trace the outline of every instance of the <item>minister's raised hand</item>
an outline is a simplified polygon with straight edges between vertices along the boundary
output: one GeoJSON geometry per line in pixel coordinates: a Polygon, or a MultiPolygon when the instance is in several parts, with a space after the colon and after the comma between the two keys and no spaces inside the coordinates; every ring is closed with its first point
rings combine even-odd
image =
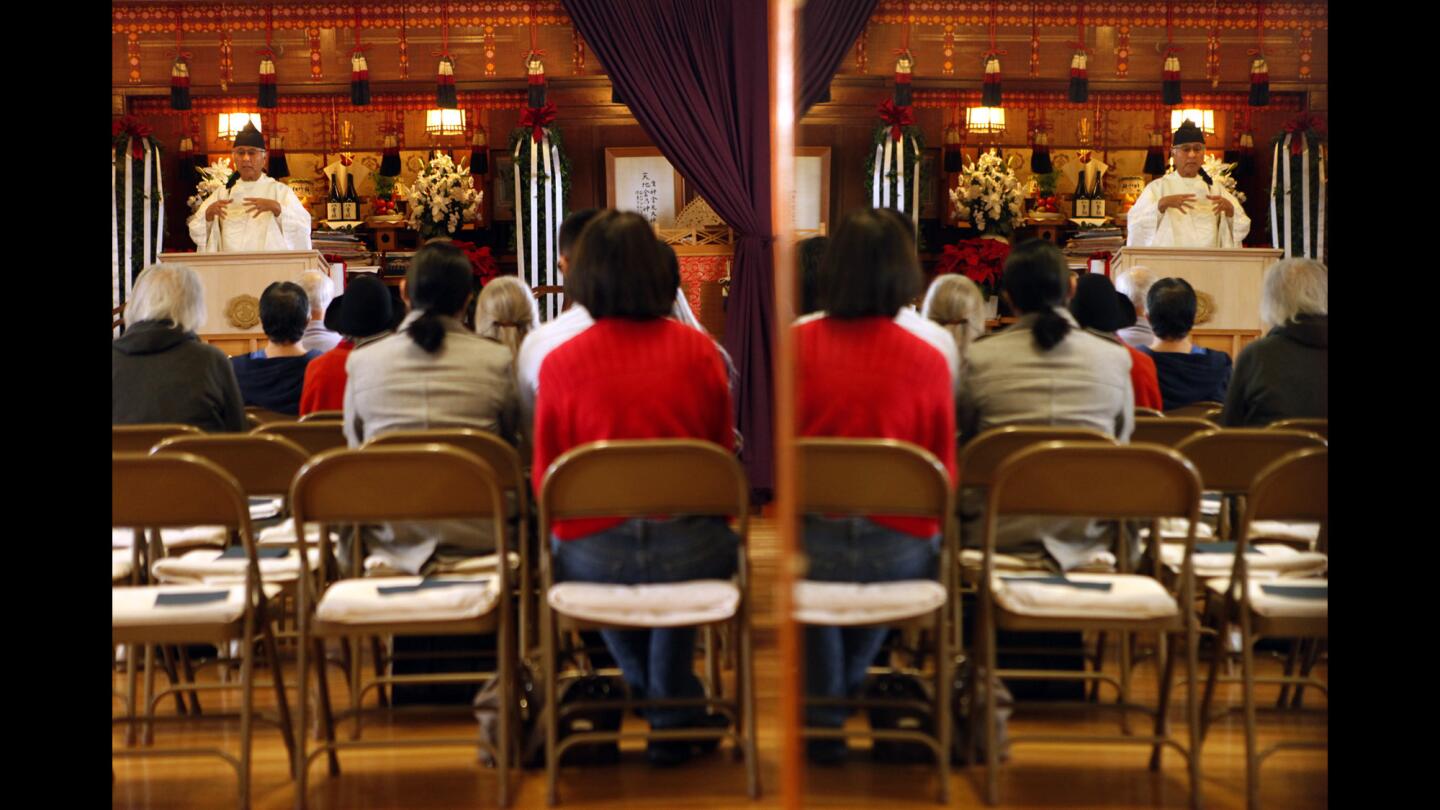
{"type": "Polygon", "coordinates": [[[272,199],[260,197],[246,197],[244,200],[244,207],[252,216],[257,217],[262,213],[270,213],[278,216],[281,212],[281,206],[279,202],[272,199]]]}

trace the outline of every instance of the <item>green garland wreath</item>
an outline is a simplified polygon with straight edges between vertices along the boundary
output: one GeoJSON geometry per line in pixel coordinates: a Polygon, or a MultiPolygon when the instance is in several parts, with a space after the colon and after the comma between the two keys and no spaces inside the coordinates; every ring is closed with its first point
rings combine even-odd
{"type": "MultiPolygon", "coordinates": [[[[519,169],[520,188],[528,190],[530,179],[530,156],[535,147],[532,127],[517,127],[510,132],[507,143],[507,154],[513,157],[515,166],[519,169]],[[516,153],[517,143],[521,149],[516,153]]],[[[571,164],[559,128],[546,128],[545,132],[559,157],[559,178],[562,201],[567,200],[570,187],[571,164]]],[[[516,189],[516,223],[520,222],[522,217],[528,228],[530,223],[539,222],[542,235],[549,224],[546,220],[543,200],[537,200],[537,212],[531,212],[529,194],[516,189]]],[[[539,242],[540,256],[532,256],[530,250],[525,251],[527,264],[542,258],[548,242],[542,238],[539,242]]],[[[549,178],[544,173],[543,155],[536,154],[536,176],[541,182],[549,178]]],[[[517,228],[512,229],[507,253],[516,254],[516,241],[522,237],[517,228]]],[[[522,277],[526,277],[526,267],[519,267],[518,271],[522,277]]],[[[504,178],[503,182],[513,182],[513,176],[504,178]]],[[[537,266],[544,266],[544,261],[539,261],[537,266]]]]}
{"type": "MultiPolygon", "coordinates": [[[[874,130],[865,165],[865,199],[873,199],[876,146],[882,146],[884,141],[891,138],[891,125],[882,123],[874,130]]],[[[908,188],[914,184],[909,168],[912,164],[907,160],[907,193],[907,215],[916,210],[909,205],[919,206],[920,188],[924,186],[929,176],[922,162],[922,178],[920,184],[914,188],[908,188]]],[[[911,125],[902,128],[902,135],[907,143],[913,139],[919,158],[923,161],[925,145],[923,134],[919,126],[911,125]]],[[[897,180],[897,172],[893,169],[881,181],[890,184],[893,199],[898,191],[897,180]]],[[[921,242],[916,248],[922,252],[925,248],[922,235],[921,242]]],[[[909,156],[914,159],[916,154],[909,156]]]]}

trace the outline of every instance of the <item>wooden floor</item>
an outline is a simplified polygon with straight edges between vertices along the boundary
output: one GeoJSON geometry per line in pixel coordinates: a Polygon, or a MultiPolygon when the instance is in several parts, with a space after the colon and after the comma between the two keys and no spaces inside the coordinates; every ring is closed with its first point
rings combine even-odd
{"type": "MultiPolygon", "coordinates": [[[[727,748],[672,770],[649,768],[640,747],[625,749],[619,766],[563,768],[560,785],[562,806],[593,808],[735,808],[777,806],[779,727],[775,719],[780,675],[771,619],[758,621],[756,672],[762,798],[751,804],[744,795],[744,769],[727,748]]],[[[1188,808],[1187,778],[1182,756],[1168,751],[1160,774],[1146,770],[1150,750],[1143,746],[1065,746],[1034,742],[1015,746],[1001,776],[1001,808],[1188,808]]],[[[329,777],[320,763],[310,771],[309,806],[313,810],[426,810],[495,806],[494,773],[476,763],[475,751],[454,746],[342,752],[340,777],[329,777]]],[[[234,770],[215,757],[114,759],[113,808],[234,808],[234,770]]],[[[842,767],[811,768],[806,775],[806,807],[924,808],[937,806],[934,767],[873,763],[868,751],[856,750],[842,767]]],[[[1328,805],[1327,755],[1324,751],[1286,751],[1268,758],[1262,770],[1262,802],[1266,808],[1322,808],[1328,805]]],[[[1213,810],[1244,808],[1244,741],[1238,712],[1213,725],[1202,756],[1204,807],[1213,810]]],[[[252,793],[254,810],[293,808],[294,795],[279,734],[273,725],[256,724],[252,793]]],[[[1022,702],[1010,724],[1011,733],[1114,732],[1114,714],[1079,713],[1022,702]]],[[[156,746],[212,746],[238,752],[237,722],[184,722],[157,727],[156,746]]],[[[366,740],[474,733],[474,720],[462,713],[453,720],[366,721],[366,740]]],[[[1261,712],[1259,741],[1263,747],[1278,739],[1326,740],[1325,714],[1261,712]]],[[[753,533],[752,556],[757,583],[756,616],[773,617],[767,585],[777,563],[773,528],[761,520],[753,533]]],[[[951,769],[952,805],[982,808],[983,768],[951,769]]],[[[516,808],[545,808],[544,771],[528,771],[519,777],[516,808]]],[[[1154,668],[1144,664],[1137,669],[1136,697],[1143,702],[1154,702],[1154,668]]],[[[203,698],[206,710],[235,710],[239,700],[210,693],[203,698]]],[[[1239,687],[1219,688],[1219,705],[1239,704],[1239,687]]],[[[342,678],[331,676],[332,692],[337,705],[347,700],[342,678]]],[[[1171,711],[1175,734],[1184,732],[1183,702],[1171,711]]],[[[273,691],[257,691],[257,706],[272,709],[273,691]]],[[[1324,708],[1324,696],[1308,690],[1306,707],[1324,708]]],[[[1260,687],[1261,705],[1274,704],[1275,687],[1260,687]]],[[[1279,662],[1262,656],[1264,669],[1279,672],[1279,662]]],[[[112,746],[123,748],[124,732],[116,730],[112,746]]],[[[174,713],[174,701],[166,699],[160,711],[174,713]]]]}

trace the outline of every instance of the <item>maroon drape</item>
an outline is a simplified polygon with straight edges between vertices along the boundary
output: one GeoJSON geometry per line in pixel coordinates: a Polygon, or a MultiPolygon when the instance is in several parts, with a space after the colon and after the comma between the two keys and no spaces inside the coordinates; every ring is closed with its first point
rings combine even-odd
{"type": "Polygon", "coordinates": [[[802,12],[799,29],[801,73],[799,77],[796,117],[800,118],[821,98],[844,58],[859,37],[879,0],[807,0],[802,12]]]}
{"type": "Polygon", "coordinates": [[[761,0],[563,0],[568,13],[643,129],[666,157],[736,233],[726,325],[726,346],[737,368],[740,383],[734,393],[736,422],[744,437],[743,461],[754,494],[765,500],[773,489],[772,386],[772,284],[767,3],[761,0]]]}

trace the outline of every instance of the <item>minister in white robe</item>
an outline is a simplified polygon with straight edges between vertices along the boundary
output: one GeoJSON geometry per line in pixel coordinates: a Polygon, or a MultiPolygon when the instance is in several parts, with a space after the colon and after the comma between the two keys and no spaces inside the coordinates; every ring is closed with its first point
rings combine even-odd
{"type": "Polygon", "coordinates": [[[188,221],[189,233],[199,252],[223,252],[307,250],[311,248],[311,217],[292,189],[262,173],[267,159],[263,137],[250,123],[237,135],[232,154],[237,174],[229,187],[219,189],[207,197],[188,221]]]}
{"type": "Polygon", "coordinates": [[[1158,178],[1147,185],[1128,213],[1128,245],[1143,247],[1177,247],[1220,248],[1239,247],[1250,230],[1250,220],[1238,199],[1202,172],[1205,150],[1202,132],[1187,119],[1175,133],[1173,152],[1176,171],[1158,178]]]}

